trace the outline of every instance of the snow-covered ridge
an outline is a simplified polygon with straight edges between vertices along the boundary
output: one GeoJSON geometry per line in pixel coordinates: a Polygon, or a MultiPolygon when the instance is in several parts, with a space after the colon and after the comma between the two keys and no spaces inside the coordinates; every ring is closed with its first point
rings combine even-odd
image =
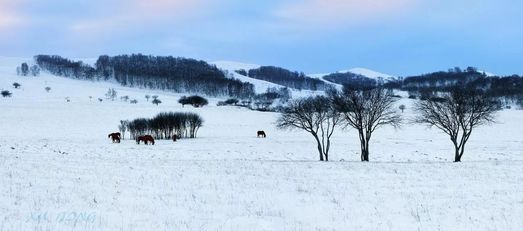
{"type": "Polygon", "coordinates": [[[230,70],[238,70],[242,69],[247,71],[251,69],[255,69],[260,67],[262,65],[255,64],[251,64],[238,62],[232,61],[211,61],[213,62],[209,62],[209,64],[214,65],[219,68],[221,69],[230,70]]]}
{"type": "Polygon", "coordinates": [[[349,72],[355,74],[364,76],[368,78],[374,79],[383,78],[384,80],[388,80],[394,78],[394,76],[365,68],[357,67],[359,68],[353,68],[346,70],[342,70],[330,73],[328,73],[308,74],[308,76],[316,78],[323,79],[324,76],[334,73],[347,73],[349,72]]]}
{"type": "Polygon", "coordinates": [[[376,79],[381,77],[382,78],[386,79],[393,78],[394,76],[387,74],[364,68],[359,67],[350,69],[349,70],[345,72],[350,72],[356,74],[362,75],[366,77],[376,79]]]}

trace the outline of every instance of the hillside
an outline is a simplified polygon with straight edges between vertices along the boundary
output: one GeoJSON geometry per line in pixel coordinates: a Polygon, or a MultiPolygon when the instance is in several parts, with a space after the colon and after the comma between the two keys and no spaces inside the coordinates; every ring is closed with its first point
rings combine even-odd
{"type": "MultiPolygon", "coordinates": [[[[13,97],[0,99],[0,164],[0,209],[2,216],[1,228],[8,230],[244,230],[494,230],[519,230],[523,225],[520,216],[523,212],[521,183],[523,139],[519,124],[523,117],[519,110],[504,110],[499,113],[499,123],[478,129],[471,138],[463,163],[452,163],[452,147],[446,135],[424,126],[410,124],[401,129],[385,128],[376,132],[372,145],[371,163],[359,163],[357,134],[351,130],[335,131],[330,162],[318,163],[313,138],[305,132],[275,129],[278,113],[253,111],[235,107],[216,107],[218,99],[210,98],[210,105],[202,108],[183,107],[176,101],[183,95],[164,91],[124,87],[117,83],[85,81],[43,74],[39,77],[23,77],[15,75],[15,66],[28,59],[0,58],[0,88],[12,91],[13,97]],[[120,144],[112,144],[106,134],[117,131],[119,120],[153,116],[166,111],[199,113],[205,120],[197,139],[160,140],[153,146],[138,145],[127,136],[120,144]],[[113,101],[104,98],[107,88],[114,88],[120,96],[126,95],[140,102],[133,104],[117,99],[113,101]],[[146,101],[145,94],[157,95],[164,102],[157,106],[146,101]],[[265,130],[267,138],[256,138],[257,130],[265,130]],[[12,82],[21,82],[21,89],[13,89],[12,82]],[[47,86],[51,87],[50,93],[43,90],[47,86]]],[[[414,100],[403,98],[397,103],[406,105],[405,117],[411,116],[414,100]]]]}

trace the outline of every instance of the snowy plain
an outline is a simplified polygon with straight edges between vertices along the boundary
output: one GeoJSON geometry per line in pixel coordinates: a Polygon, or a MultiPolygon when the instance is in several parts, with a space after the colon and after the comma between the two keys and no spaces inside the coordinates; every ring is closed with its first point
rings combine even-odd
{"type": "MultiPolygon", "coordinates": [[[[318,162],[313,139],[305,132],[279,130],[274,126],[278,113],[257,112],[235,107],[216,107],[216,102],[223,99],[210,99],[209,107],[199,108],[183,107],[176,103],[181,94],[121,87],[115,84],[74,80],[42,74],[39,78],[15,76],[15,67],[24,60],[16,58],[0,58],[0,88],[13,91],[13,98],[0,98],[0,230],[521,230],[523,226],[523,135],[522,131],[523,111],[512,109],[498,112],[498,123],[475,130],[461,163],[452,163],[452,147],[448,138],[440,132],[420,125],[406,124],[400,129],[386,128],[377,131],[371,142],[371,163],[359,163],[357,134],[352,130],[339,130],[334,136],[330,162],[318,162]],[[153,146],[138,145],[127,138],[120,144],[112,144],[106,134],[116,131],[120,120],[152,116],[165,111],[192,111],[200,114],[206,120],[196,140],[159,141],[153,146]],[[134,105],[119,100],[98,102],[96,98],[103,98],[108,88],[114,88],[120,96],[127,95],[140,102],[134,105]],[[145,101],[144,94],[158,95],[163,103],[157,106],[145,101]],[[266,130],[268,138],[256,138],[256,130],[266,130]],[[12,82],[22,83],[21,89],[13,89],[12,82]],[[52,89],[48,94],[44,89],[47,85],[52,89]]],[[[412,100],[404,98],[398,104],[406,104],[405,117],[412,116],[412,100]]]]}

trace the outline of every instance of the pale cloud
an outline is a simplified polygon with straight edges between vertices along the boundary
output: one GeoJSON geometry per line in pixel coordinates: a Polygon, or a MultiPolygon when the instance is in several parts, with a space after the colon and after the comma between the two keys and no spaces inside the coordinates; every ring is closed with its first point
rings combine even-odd
{"type": "Polygon", "coordinates": [[[22,1],[21,1],[0,0],[0,31],[3,32],[7,31],[12,28],[23,23],[23,18],[18,11],[18,7],[21,5],[22,1]]]}
{"type": "Polygon", "coordinates": [[[132,0],[128,1],[114,1],[110,5],[115,9],[106,15],[101,15],[74,22],[71,26],[71,29],[76,32],[88,32],[131,28],[148,23],[163,22],[173,22],[191,15],[200,13],[204,6],[207,0],[132,0]]]}
{"type": "Polygon", "coordinates": [[[307,27],[312,27],[316,26],[323,27],[335,27],[360,24],[382,19],[407,12],[415,6],[419,0],[303,0],[284,5],[273,13],[288,24],[292,24],[296,26],[307,27]]]}

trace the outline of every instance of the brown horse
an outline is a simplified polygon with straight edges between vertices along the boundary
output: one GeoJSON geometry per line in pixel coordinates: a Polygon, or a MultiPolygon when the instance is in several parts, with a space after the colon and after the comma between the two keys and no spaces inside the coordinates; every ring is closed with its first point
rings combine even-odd
{"type": "Polygon", "coordinates": [[[176,142],[178,137],[177,136],[175,133],[172,137],[173,142],[176,142]]]}
{"type": "Polygon", "coordinates": [[[140,144],[140,141],[143,141],[145,145],[148,145],[149,141],[153,146],[155,143],[154,138],[152,136],[148,135],[143,135],[145,136],[138,136],[136,140],[137,144],[140,144]]]}
{"type": "Polygon", "coordinates": [[[110,133],[108,136],[108,138],[111,138],[113,143],[120,143],[121,138],[121,134],[118,132],[116,133],[110,133]]]}
{"type": "Polygon", "coordinates": [[[266,137],[266,133],[263,131],[257,131],[257,137],[267,138],[266,137]]]}

